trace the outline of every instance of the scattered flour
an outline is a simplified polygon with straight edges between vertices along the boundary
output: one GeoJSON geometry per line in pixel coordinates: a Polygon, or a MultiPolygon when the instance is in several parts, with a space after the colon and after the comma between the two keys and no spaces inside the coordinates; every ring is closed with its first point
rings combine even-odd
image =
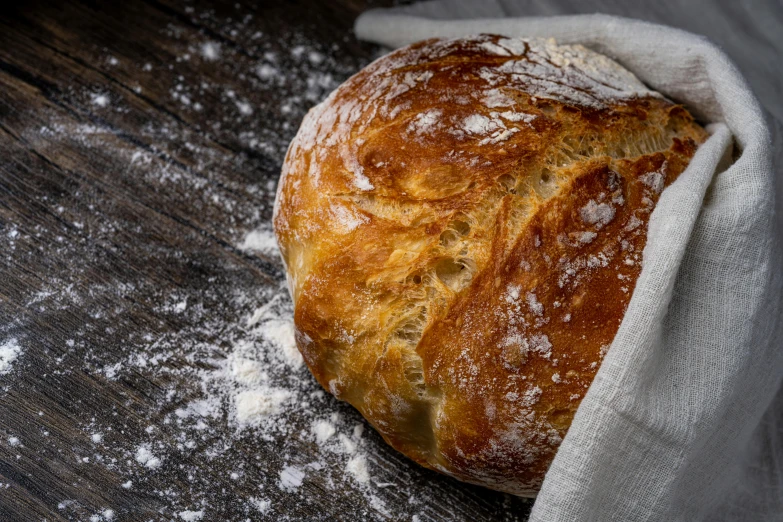
{"type": "Polygon", "coordinates": [[[367,483],[370,479],[366,458],[362,455],[355,455],[347,462],[346,469],[359,483],[367,483]]]}
{"type": "Polygon", "coordinates": [[[587,224],[595,225],[598,230],[610,222],[615,217],[615,208],[606,203],[598,203],[594,200],[591,199],[587,204],[580,209],[580,215],[583,221],[587,224]]]}
{"type": "Polygon", "coordinates": [[[462,127],[465,131],[471,134],[484,135],[500,128],[498,122],[480,114],[474,114],[465,118],[462,127]]]}
{"type": "Polygon", "coordinates": [[[548,338],[546,334],[539,334],[531,336],[530,341],[530,349],[546,359],[551,359],[551,351],[552,345],[548,338]]]}
{"type": "Polygon", "coordinates": [[[356,213],[340,204],[335,204],[330,207],[330,214],[332,215],[338,226],[334,231],[344,234],[353,231],[361,225],[368,222],[369,220],[366,216],[356,213]]]}
{"type": "Polygon", "coordinates": [[[535,119],[537,116],[525,113],[510,111],[506,111],[501,113],[500,112],[500,116],[508,121],[529,123],[535,119]]]}
{"type": "Polygon", "coordinates": [[[251,105],[248,102],[238,101],[237,100],[236,105],[241,115],[248,116],[253,114],[253,110],[251,105]]]}
{"type": "Polygon", "coordinates": [[[283,405],[291,396],[290,392],[282,389],[271,389],[262,387],[238,393],[235,398],[236,418],[240,425],[250,425],[259,423],[266,417],[279,413],[283,405]]]}
{"type": "Polygon", "coordinates": [[[592,242],[597,236],[596,232],[586,231],[580,234],[578,239],[579,243],[584,244],[588,244],[592,242]]]}
{"type": "Polygon", "coordinates": [[[662,172],[665,169],[666,165],[664,164],[660,171],[652,172],[645,174],[640,178],[642,182],[651,189],[654,193],[659,194],[663,191],[664,186],[665,182],[664,176],[662,172]]]}
{"type": "Polygon", "coordinates": [[[544,305],[538,301],[537,296],[532,292],[528,292],[526,295],[526,300],[529,307],[532,313],[537,316],[542,316],[544,311],[544,305]]]}
{"type": "Polygon", "coordinates": [[[536,404],[542,394],[541,387],[535,386],[526,390],[522,398],[522,402],[525,406],[530,407],[536,404]]]}
{"type": "Polygon", "coordinates": [[[442,111],[437,109],[432,109],[417,115],[411,122],[408,127],[408,131],[420,134],[428,134],[433,130],[442,114],[442,111]]]}
{"type": "Polygon", "coordinates": [[[363,191],[368,191],[374,189],[374,185],[370,181],[363,173],[362,170],[354,170],[354,185],[359,189],[363,191]]]}
{"type": "Polygon", "coordinates": [[[284,490],[294,490],[301,486],[305,477],[305,472],[296,466],[287,466],[280,472],[279,481],[279,487],[284,490]]]}
{"type": "Polygon", "coordinates": [[[263,366],[257,361],[232,355],[231,358],[230,367],[231,374],[237,383],[244,385],[253,385],[258,383],[263,377],[263,366]]]}
{"type": "Polygon", "coordinates": [[[221,48],[219,43],[209,41],[203,43],[200,49],[201,55],[205,60],[210,61],[216,61],[220,59],[221,55],[221,48]]]}
{"type": "Polygon", "coordinates": [[[271,80],[279,76],[281,73],[277,68],[269,64],[264,63],[257,67],[256,72],[259,78],[265,81],[271,80]]]}
{"type": "Polygon", "coordinates": [[[91,103],[99,107],[104,108],[108,106],[110,102],[110,99],[108,95],[104,93],[91,94],[91,103]]]}
{"type": "Polygon", "coordinates": [[[485,92],[483,100],[484,105],[489,108],[506,107],[514,105],[514,100],[509,96],[499,89],[490,89],[485,92]]]}
{"type": "Polygon", "coordinates": [[[303,358],[296,345],[294,323],[290,318],[283,320],[274,320],[268,321],[258,328],[258,332],[264,338],[269,341],[279,349],[286,363],[293,369],[298,369],[302,367],[303,363],[303,358]]]}
{"type": "Polygon", "coordinates": [[[271,227],[264,227],[248,232],[242,243],[238,245],[238,249],[245,251],[255,251],[270,255],[276,254],[278,250],[277,240],[271,227]]]}
{"type": "Polygon", "coordinates": [[[112,380],[116,378],[118,374],[122,369],[122,363],[119,362],[112,365],[109,365],[103,368],[103,372],[107,379],[112,380]]]}
{"type": "Polygon", "coordinates": [[[179,517],[186,522],[196,522],[201,521],[204,515],[204,510],[195,511],[186,510],[179,513],[179,517]]]}
{"type": "Polygon", "coordinates": [[[312,431],[315,436],[317,442],[322,445],[328,440],[335,434],[336,430],[333,424],[328,421],[324,420],[318,420],[313,423],[312,427],[312,431]]]}
{"type": "Polygon", "coordinates": [[[154,455],[151,450],[149,444],[143,444],[138,447],[135,454],[135,458],[138,463],[150,469],[155,469],[159,468],[162,462],[160,458],[154,455]]]}
{"type": "Polygon", "coordinates": [[[266,513],[269,509],[271,505],[271,501],[265,499],[249,498],[249,502],[258,512],[262,514],[266,513]]]}
{"type": "Polygon", "coordinates": [[[11,338],[0,344],[0,375],[10,372],[12,365],[21,353],[21,347],[16,338],[11,338]]]}

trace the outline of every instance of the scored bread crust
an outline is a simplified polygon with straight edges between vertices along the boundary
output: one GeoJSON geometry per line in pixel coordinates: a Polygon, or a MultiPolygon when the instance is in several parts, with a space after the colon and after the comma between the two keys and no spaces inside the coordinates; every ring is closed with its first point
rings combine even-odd
{"type": "Polygon", "coordinates": [[[276,201],[274,224],[293,300],[297,345],[317,381],[337,397],[355,406],[390,445],[422,465],[465,481],[522,496],[535,495],[576,410],[617,331],[640,273],[648,219],[662,190],[682,172],[706,134],[685,109],[646,89],[633,75],[609,59],[580,46],[560,46],[550,40],[482,36],[420,42],[383,57],[353,76],[306,116],[286,156],[276,201]]]}

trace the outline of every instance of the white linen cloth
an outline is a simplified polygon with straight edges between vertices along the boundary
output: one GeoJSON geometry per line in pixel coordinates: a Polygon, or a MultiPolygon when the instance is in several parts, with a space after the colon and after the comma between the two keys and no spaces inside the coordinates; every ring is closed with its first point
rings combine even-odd
{"type": "Polygon", "coordinates": [[[643,268],[619,331],[548,472],[531,514],[531,521],[612,521],[783,520],[783,359],[783,273],[781,201],[783,197],[783,147],[778,120],[766,116],[737,68],[719,49],[704,38],[674,28],[604,15],[585,15],[527,18],[494,18],[496,2],[434,1],[410,7],[367,11],[355,22],[358,37],[395,48],[425,38],[494,33],[510,36],[553,37],[560,43],[580,43],[614,58],[650,86],[687,107],[713,134],[699,149],[687,170],[664,192],[650,220],[647,246],[643,255],[643,268]],[[409,14],[413,7],[430,18],[409,14]],[[463,20],[434,19],[460,16],[463,20]]]}

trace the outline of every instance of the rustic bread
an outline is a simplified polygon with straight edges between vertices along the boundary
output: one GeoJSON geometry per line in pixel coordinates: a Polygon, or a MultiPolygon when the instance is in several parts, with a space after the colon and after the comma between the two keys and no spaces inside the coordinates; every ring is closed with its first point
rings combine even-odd
{"type": "Polygon", "coordinates": [[[381,58],[351,78],[307,115],[285,159],[273,220],[294,302],[297,345],[314,376],[331,394],[354,405],[390,445],[421,464],[462,480],[523,496],[534,495],[621,322],[640,271],[648,219],[662,190],[684,170],[699,143],[707,136],[685,109],[650,91],[618,63],[580,46],[557,46],[553,41],[485,36],[420,42],[381,58]]]}

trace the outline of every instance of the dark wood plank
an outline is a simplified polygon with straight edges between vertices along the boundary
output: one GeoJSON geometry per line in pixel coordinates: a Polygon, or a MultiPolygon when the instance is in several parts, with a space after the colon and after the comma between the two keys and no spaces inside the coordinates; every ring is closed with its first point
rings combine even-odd
{"type": "Polygon", "coordinates": [[[370,428],[358,437],[352,430],[365,424],[354,410],[322,393],[304,368],[288,367],[247,317],[272,299],[285,314],[284,273],[273,251],[250,251],[240,247],[248,232],[268,226],[282,157],[305,112],[343,80],[378,55],[379,49],[357,42],[349,30],[356,15],[368,6],[361,0],[244,3],[140,0],[129,2],[28,2],[0,14],[0,346],[18,346],[20,354],[0,376],[0,520],[181,520],[201,511],[204,520],[524,520],[528,502],[460,483],[415,466],[389,448],[370,428]],[[263,427],[238,428],[232,408],[239,384],[225,377],[224,366],[241,349],[257,355],[275,386],[294,391],[297,401],[263,427]],[[346,469],[352,443],[368,465],[370,480],[362,483],[346,469]],[[322,418],[337,430],[327,443],[318,445],[310,428],[322,418]],[[305,472],[300,486],[286,487],[280,473],[292,465],[305,472]],[[142,448],[161,460],[157,467],[138,452],[142,448]]]}

